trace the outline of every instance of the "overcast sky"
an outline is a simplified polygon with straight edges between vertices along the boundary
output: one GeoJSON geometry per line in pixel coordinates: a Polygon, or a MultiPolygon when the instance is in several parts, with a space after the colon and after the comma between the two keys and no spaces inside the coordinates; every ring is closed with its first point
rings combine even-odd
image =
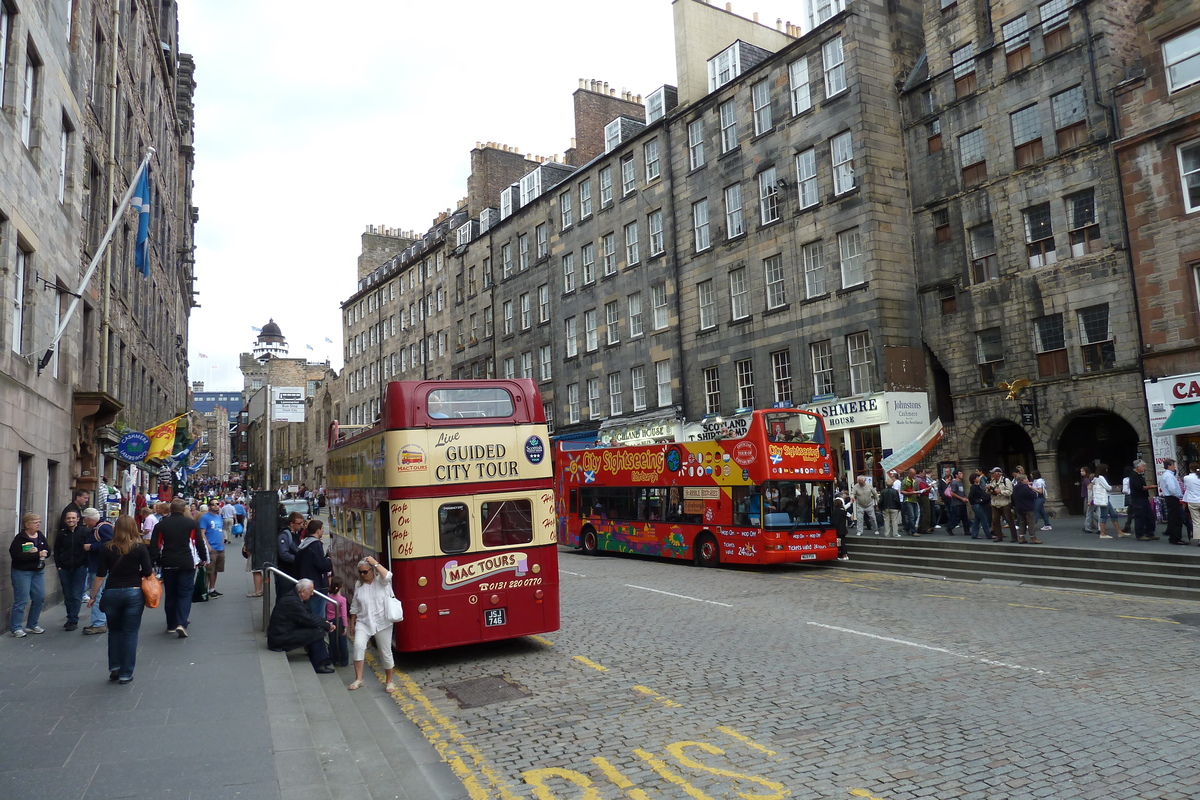
{"type": "MultiPolygon", "coordinates": [[[[368,223],[424,232],[437,214],[465,196],[469,151],[481,140],[517,146],[522,152],[548,156],[567,150],[573,131],[571,95],[581,78],[594,78],[643,96],[675,78],[671,0],[604,0],[587,4],[547,0],[421,2],[361,0],[340,4],[300,0],[194,0],[180,3],[180,47],[196,58],[196,157],[194,201],[199,208],[196,261],[198,303],[190,322],[190,376],[212,390],[241,389],[238,354],[251,349],[258,328],[273,317],[289,342],[291,356],[342,364],[340,303],[354,291],[361,234],[368,223]]],[[[799,24],[803,13],[799,0],[737,0],[732,10],[773,26],[777,16],[799,24]]]]}

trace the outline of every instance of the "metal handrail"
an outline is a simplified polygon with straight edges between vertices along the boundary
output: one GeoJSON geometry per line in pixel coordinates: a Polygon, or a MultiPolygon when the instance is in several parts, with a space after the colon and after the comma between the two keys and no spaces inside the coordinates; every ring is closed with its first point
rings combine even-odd
{"type": "MultiPolygon", "coordinates": [[[[288,580],[293,584],[298,583],[300,579],[294,577],[278,569],[270,562],[264,562],[263,567],[264,578],[263,583],[263,631],[265,632],[268,627],[271,608],[271,592],[274,582],[267,580],[266,573],[272,572],[288,580]]],[[[314,589],[313,594],[330,602],[337,603],[334,599],[314,589]]]]}

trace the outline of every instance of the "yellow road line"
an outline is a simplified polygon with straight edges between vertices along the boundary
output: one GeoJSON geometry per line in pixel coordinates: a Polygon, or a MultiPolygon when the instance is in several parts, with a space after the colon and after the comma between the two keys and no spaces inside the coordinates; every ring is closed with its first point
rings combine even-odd
{"type": "MultiPolygon", "coordinates": [[[[438,710],[409,675],[399,670],[394,670],[394,680],[401,686],[391,695],[407,716],[419,729],[463,784],[472,800],[491,800],[497,795],[504,800],[518,800],[508,783],[486,758],[457,728],[453,721],[438,710]]],[[[378,680],[384,683],[385,677],[374,654],[367,654],[368,661],[378,680]]]]}
{"type": "Polygon", "coordinates": [[[716,730],[725,734],[746,745],[767,755],[772,756],[777,755],[776,751],[770,749],[753,741],[744,735],[727,726],[717,726],[716,730]]]}
{"type": "Polygon", "coordinates": [[[552,647],[555,645],[551,642],[543,637],[536,635],[529,635],[525,637],[534,641],[544,646],[548,647],[552,647]]]}
{"type": "Polygon", "coordinates": [[[591,668],[601,672],[605,672],[609,669],[582,656],[577,655],[572,658],[577,661],[591,668]]]}
{"type": "Polygon", "coordinates": [[[656,701],[669,708],[678,708],[682,707],[680,704],[663,696],[657,692],[645,686],[640,685],[635,685],[633,689],[641,693],[650,697],[656,701]]]}
{"type": "Polygon", "coordinates": [[[1152,621],[1170,624],[1182,624],[1177,621],[1157,618],[1123,615],[1115,615],[1119,618],[1147,621],[1152,621]]]}
{"type": "Polygon", "coordinates": [[[638,788],[606,759],[602,757],[596,757],[591,760],[614,785],[626,792],[632,800],[649,800],[649,796],[642,790],[638,788]]]}

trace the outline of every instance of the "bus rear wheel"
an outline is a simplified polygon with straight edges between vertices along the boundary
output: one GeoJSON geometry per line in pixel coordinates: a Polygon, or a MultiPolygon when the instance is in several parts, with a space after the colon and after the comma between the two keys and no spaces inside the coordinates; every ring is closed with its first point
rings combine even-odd
{"type": "Polygon", "coordinates": [[[595,530],[591,528],[587,528],[582,532],[581,539],[581,549],[583,554],[588,555],[596,555],[599,553],[598,540],[595,530]]]}
{"type": "Polygon", "coordinates": [[[699,536],[695,541],[694,546],[694,558],[697,566],[708,567],[715,567],[719,565],[719,548],[716,540],[711,534],[705,533],[699,536]]]}

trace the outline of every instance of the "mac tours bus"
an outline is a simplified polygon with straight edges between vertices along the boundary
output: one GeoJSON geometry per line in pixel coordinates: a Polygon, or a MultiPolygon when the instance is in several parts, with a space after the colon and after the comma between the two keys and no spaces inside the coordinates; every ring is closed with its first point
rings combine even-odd
{"type": "Polygon", "coordinates": [[[352,588],[357,561],[369,554],[391,565],[393,590],[405,607],[405,620],[395,626],[395,649],[417,651],[553,631],[559,627],[557,550],[548,430],[536,385],[532,380],[396,381],[386,385],[381,422],[348,439],[339,441],[335,422],[330,428],[327,475],[331,530],[330,547],[335,572],[352,588]]]}
{"type": "Polygon", "coordinates": [[[590,555],[602,551],[632,553],[688,560],[707,567],[722,564],[772,564],[835,559],[838,539],[829,516],[834,496],[834,476],[822,417],[807,411],[781,409],[757,410],[733,418],[696,425],[676,425],[656,443],[583,445],[564,441],[555,443],[560,540],[590,555]]]}

